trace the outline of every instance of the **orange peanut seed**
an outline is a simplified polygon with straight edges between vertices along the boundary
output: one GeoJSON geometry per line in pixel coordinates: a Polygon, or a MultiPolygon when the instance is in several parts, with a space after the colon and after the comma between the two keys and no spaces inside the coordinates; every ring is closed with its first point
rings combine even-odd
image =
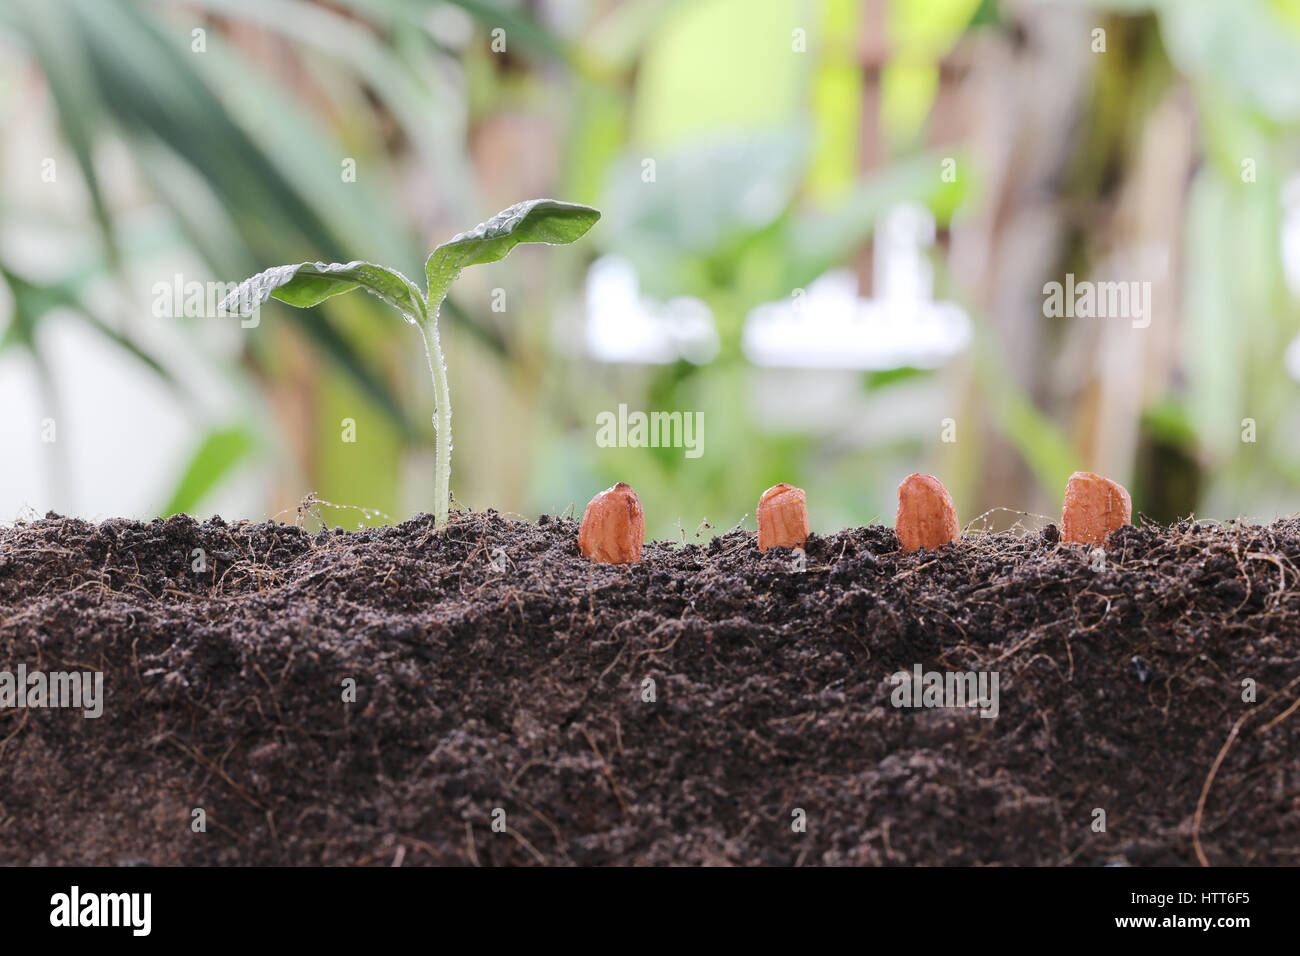
{"type": "Polygon", "coordinates": [[[800,548],[805,544],[810,532],[810,527],[805,492],[801,489],[782,482],[766,490],[760,497],[757,508],[758,536],[758,547],[761,552],[773,547],[800,548]]]}
{"type": "Polygon", "coordinates": [[[1130,493],[1120,484],[1095,474],[1086,472],[1075,472],[1067,483],[1061,520],[1061,540],[1068,543],[1104,544],[1110,532],[1131,523],[1132,507],[1130,493]]]}
{"type": "Polygon", "coordinates": [[[960,530],[956,512],[950,495],[942,483],[933,476],[912,473],[898,487],[898,509],[896,519],[896,531],[902,551],[909,552],[923,548],[936,549],[960,539],[960,530]]]}
{"type": "Polygon", "coordinates": [[[636,493],[629,484],[620,482],[597,494],[586,507],[579,532],[579,547],[583,555],[598,563],[624,564],[639,562],[645,535],[645,521],[642,506],[636,493]]]}

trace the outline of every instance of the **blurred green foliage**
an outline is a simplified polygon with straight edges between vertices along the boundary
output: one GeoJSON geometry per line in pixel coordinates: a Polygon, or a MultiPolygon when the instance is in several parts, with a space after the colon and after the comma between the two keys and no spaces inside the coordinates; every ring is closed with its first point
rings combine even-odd
{"type": "MultiPolygon", "coordinates": [[[[595,490],[625,479],[640,491],[654,535],[693,539],[703,519],[722,529],[743,519],[766,486],[785,480],[807,487],[816,529],[891,518],[895,484],[909,470],[943,468],[966,518],[995,505],[1027,507],[1020,488],[979,486],[990,456],[1011,450],[1035,485],[1037,502],[1054,502],[1069,470],[1087,465],[1077,407],[1046,407],[1033,387],[1008,371],[1009,340],[943,261],[948,238],[970,210],[1010,201],[983,139],[946,140],[936,118],[952,73],[954,51],[1015,47],[1019,26],[995,0],[696,0],[564,5],[483,0],[196,0],[183,4],[113,0],[12,0],[0,9],[0,29],[42,76],[58,131],[87,189],[83,220],[63,223],[70,235],[98,234],[93,251],[68,256],[59,275],[30,277],[0,257],[0,275],[14,302],[0,348],[24,350],[52,393],[59,391],[36,330],[53,309],[65,310],[170,387],[194,422],[193,452],[159,511],[193,510],[242,468],[273,476],[265,512],[274,514],[308,493],[398,516],[427,508],[431,406],[421,362],[399,322],[362,296],[328,300],[307,311],[269,306],[261,326],[240,336],[236,355],[210,358],[248,397],[239,408],[202,411],[168,357],[143,344],[129,315],[95,295],[107,281],[147,313],[140,276],[198,262],[199,278],[230,282],[280,262],[374,260],[414,275],[436,241],[516,200],[544,193],[600,206],[605,215],[585,246],[547,257],[520,251],[491,278],[465,278],[444,310],[459,440],[452,486],[461,505],[527,512],[579,510],[595,490]],[[852,400],[876,424],[774,422],[764,409],[775,379],[743,358],[742,324],[755,305],[785,299],[833,267],[858,268],[880,216],[904,200],[928,206],[939,227],[936,294],[964,303],[977,325],[974,346],[951,369],[860,374],[852,400]],[[599,365],[578,349],[583,272],[594,252],[630,260],[647,297],[697,297],[713,311],[721,350],[708,364],[599,365]],[[597,448],[595,414],[619,406],[705,413],[705,455],[689,460],[680,449],[597,448]],[[954,449],[900,412],[937,395],[967,421],[987,420],[1001,445],[981,442],[972,423],[954,449]],[[120,148],[149,199],[131,199],[104,151],[120,148]],[[360,443],[339,442],[341,419],[357,422],[360,443]],[[964,175],[947,182],[937,171],[954,157],[964,175]],[[343,161],[355,163],[355,182],[339,178],[343,161]],[[512,305],[493,311],[494,288],[512,305]]],[[[1096,58],[1087,130],[1068,173],[1071,199],[1107,197],[1157,108],[1184,89],[1195,107],[1196,157],[1184,197],[1176,374],[1164,393],[1135,400],[1128,414],[1142,436],[1130,478],[1163,508],[1223,514],[1294,510],[1300,475],[1293,382],[1279,360],[1300,325],[1282,264],[1283,190],[1296,171],[1300,118],[1300,4],[1297,0],[1094,2],[1081,22],[1133,40],[1124,57],[1096,58]],[[1244,418],[1259,421],[1259,444],[1240,440],[1244,418]],[[1243,182],[1243,158],[1252,158],[1255,179],[1243,182]]],[[[1105,244],[1099,228],[1082,225],[1082,261],[1105,244]]],[[[0,208],[0,216],[39,215],[37,208],[0,208]]],[[[202,349],[203,322],[182,320],[202,349]]]]}

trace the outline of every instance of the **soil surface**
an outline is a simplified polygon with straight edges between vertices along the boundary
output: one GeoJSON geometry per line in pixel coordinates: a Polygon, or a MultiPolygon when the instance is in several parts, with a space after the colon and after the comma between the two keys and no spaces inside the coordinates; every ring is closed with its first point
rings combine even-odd
{"type": "Polygon", "coordinates": [[[439,535],[427,515],[386,529],[308,533],[292,525],[191,520],[87,522],[56,517],[0,528],[0,669],[103,671],[104,715],[35,707],[0,709],[0,864],[1198,864],[1300,864],[1300,522],[1126,528],[1113,535],[1103,557],[1058,543],[1056,531],[974,535],[940,551],[900,555],[893,530],[873,526],[810,539],[803,571],[792,551],[757,552],[754,533],[733,530],[703,546],[650,543],[636,567],[593,566],[578,554],[576,522],[547,516],[531,524],[493,514],[461,514],[439,535]],[[998,716],[982,718],[979,707],[896,708],[893,673],[923,671],[998,673],[998,716]]]}

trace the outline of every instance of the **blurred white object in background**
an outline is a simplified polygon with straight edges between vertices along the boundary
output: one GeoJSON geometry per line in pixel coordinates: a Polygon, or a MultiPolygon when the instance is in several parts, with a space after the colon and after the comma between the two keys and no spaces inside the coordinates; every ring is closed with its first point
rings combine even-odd
{"type": "Polygon", "coordinates": [[[746,355],[754,364],[767,367],[884,370],[904,367],[937,368],[968,346],[971,335],[970,317],[955,303],[933,301],[933,268],[926,251],[935,241],[935,222],[928,208],[906,203],[889,211],[875,232],[874,298],[858,297],[856,277],[849,270],[832,270],[815,280],[807,290],[796,290],[789,300],[765,304],[754,309],[747,318],[742,343],[746,355]]]}
{"type": "Polygon", "coordinates": [[[695,364],[705,364],[716,356],[720,346],[712,312],[703,301],[690,297],[677,297],[663,303],[641,296],[635,268],[628,260],[616,256],[604,256],[594,262],[588,272],[586,286],[586,342],[589,353],[602,361],[654,364],[666,364],[682,358],[695,364]]]}

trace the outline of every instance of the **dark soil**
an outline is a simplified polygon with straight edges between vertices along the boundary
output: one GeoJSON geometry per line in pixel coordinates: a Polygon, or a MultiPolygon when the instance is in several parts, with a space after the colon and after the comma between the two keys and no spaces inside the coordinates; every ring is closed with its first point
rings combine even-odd
{"type": "Polygon", "coordinates": [[[1085,549],[1058,545],[1054,532],[976,535],[942,551],[900,555],[892,529],[868,527],[810,539],[804,572],[787,550],[758,555],[753,534],[734,530],[703,547],[650,543],[638,567],[593,566],[578,555],[574,521],[463,514],[439,535],[425,516],[392,528],[315,534],[280,524],[43,520],[0,529],[0,669],[103,670],[106,704],[99,720],[56,708],[0,710],[0,863],[11,864],[1197,864],[1199,847],[1210,864],[1300,864],[1300,523],[1127,528],[1113,536],[1101,571],[1085,549]],[[999,672],[1000,715],[986,720],[974,708],[896,709],[889,676],[918,664],[927,670],[999,672]],[[206,810],[207,832],[192,832],[192,809],[206,810]],[[207,571],[191,571],[193,549],[205,549],[207,571]],[[1258,701],[1242,702],[1244,679],[1256,682],[1258,701]],[[347,678],[356,681],[356,703],[342,701],[347,678]],[[491,828],[496,809],[505,811],[505,833],[491,828]]]}

